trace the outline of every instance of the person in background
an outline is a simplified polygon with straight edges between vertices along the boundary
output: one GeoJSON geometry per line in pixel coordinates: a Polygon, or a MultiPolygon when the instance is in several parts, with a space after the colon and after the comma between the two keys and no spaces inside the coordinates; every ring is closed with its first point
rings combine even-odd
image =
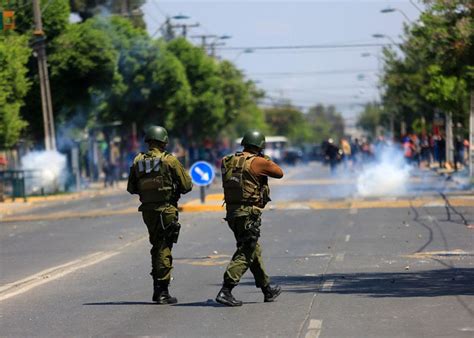
{"type": "Polygon", "coordinates": [[[340,159],[340,149],[334,144],[334,140],[331,138],[329,138],[326,145],[325,152],[325,157],[329,164],[331,173],[335,174],[337,167],[337,165],[340,159]]]}
{"type": "Polygon", "coordinates": [[[351,146],[349,142],[346,138],[342,138],[340,142],[341,146],[341,149],[343,154],[343,158],[344,168],[347,169],[349,162],[352,158],[352,151],[351,146]]]}

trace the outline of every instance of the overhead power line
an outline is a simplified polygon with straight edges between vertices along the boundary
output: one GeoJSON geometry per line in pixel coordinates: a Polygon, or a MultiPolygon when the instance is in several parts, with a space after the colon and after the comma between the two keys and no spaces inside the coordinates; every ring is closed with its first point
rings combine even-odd
{"type": "Polygon", "coordinates": [[[302,45],[293,45],[271,46],[250,46],[222,47],[218,50],[232,50],[236,51],[245,50],[279,50],[302,49],[324,49],[347,48],[358,48],[377,47],[381,47],[385,46],[392,45],[392,43],[361,43],[357,44],[324,44],[302,45]]]}
{"type": "Polygon", "coordinates": [[[322,75],[329,74],[327,75],[338,74],[363,73],[366,72],[376,72],[379,70],[375,69],[340,69],[338,70],[325,70],[317,71],[295,72],[262,72],[250,73],[247,75],[260,76],[282,76],[303,75],[322,75]]]}

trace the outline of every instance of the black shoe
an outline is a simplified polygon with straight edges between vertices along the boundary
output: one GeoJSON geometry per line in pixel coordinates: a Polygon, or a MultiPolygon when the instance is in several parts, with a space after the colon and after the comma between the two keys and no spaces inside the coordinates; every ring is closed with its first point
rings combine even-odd
{"type": "Polygon", "coordinates": [[[154,293],[152,298],[153,302],[155,302],[158,304],[176,304],[177,302],[177,298],[173,297],[169,294],[168,287],[166,286],[159,286],[154,289],[154,293]]]}
{"type": "Polygon", "coordinates": [[[238,300],[235,299],[231,292],[231,289],[223,287],[219,292],[216,298],[217,302],[227,306],[235,307],[238,306],[242,306],[242,301],[238,300]]]}
{"type": "Polygon", "coordinates": [[[265,287],[263,287],[261,288],[263,293],[264,293],[264,302],[272,302],[280,295],[282,291],[280,286],[276,285],[273,286],[269,285],[265,287]]]}

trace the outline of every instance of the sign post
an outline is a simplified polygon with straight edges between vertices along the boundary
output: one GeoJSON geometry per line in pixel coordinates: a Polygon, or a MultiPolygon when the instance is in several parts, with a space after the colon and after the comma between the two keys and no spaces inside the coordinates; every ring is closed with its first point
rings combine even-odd
{"type": "Polygon", "coordinates": [[[211,184],[215,177],[215,172],[213,167],[210,163],[203,161],[198,161],[191,166],[190,171],[190,175],[192,179],[193,184],[200,186],[200,195],[201,203],[204,204],[205,202],[205,187],[211,184]]]}

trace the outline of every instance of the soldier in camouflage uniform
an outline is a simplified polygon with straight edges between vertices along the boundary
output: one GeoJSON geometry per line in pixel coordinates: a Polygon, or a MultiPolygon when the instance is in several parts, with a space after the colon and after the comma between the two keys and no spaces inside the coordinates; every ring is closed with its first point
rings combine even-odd
{"type": "Polygon", "coordinates": [[[230,228],[233,232],[237,242],[237,248],[224,274],[223,285],[217,296],[216,301],[227,306],[241,306],[242,302],[234,298],[231,291],[239,282],[242,276],[249,268],[254,276],[256,287],[262,290],[265,302],[273,302],[281,292],[280,286],[270,286],[270,279],[265,272],[261,252],[261,247],[258,241],[260,234],[261,216],[262,210],[270,200],[269,195],[268,177],[279,178],[284,177],[281,168],[261,153],[265,146],[265,136],[255,131],[246,133],[241,143],[244,147],[243,151],[225,157],[222,162],[222,178],[227,212],[226,219],[230,228]]]}
{"type": "Polygon", "coordinates": [[[145,140],[149,147],[148,151],[137,155],[130,170],[127,191],[132,194],[139,194],[141,203],[138,210],[142,212],[143,219],[148,229],[150,242],[152,246],[151,252],[152,269],[151,274],[153,278],[154,286],[153,301],[162,304],[171,304],[176,303],[177,299],[169,294],[168,287],[171,278],[172,262],[172,251],[173,243],[177,243],[180,227],[178,220],[178,207],[177,203],[181,195],[191,191],[192,187],[191,178],[177,159],[172,155],[165,151],[168,140],[167,132],[163,127],[152,126],[146,131],[145,140]]]}

